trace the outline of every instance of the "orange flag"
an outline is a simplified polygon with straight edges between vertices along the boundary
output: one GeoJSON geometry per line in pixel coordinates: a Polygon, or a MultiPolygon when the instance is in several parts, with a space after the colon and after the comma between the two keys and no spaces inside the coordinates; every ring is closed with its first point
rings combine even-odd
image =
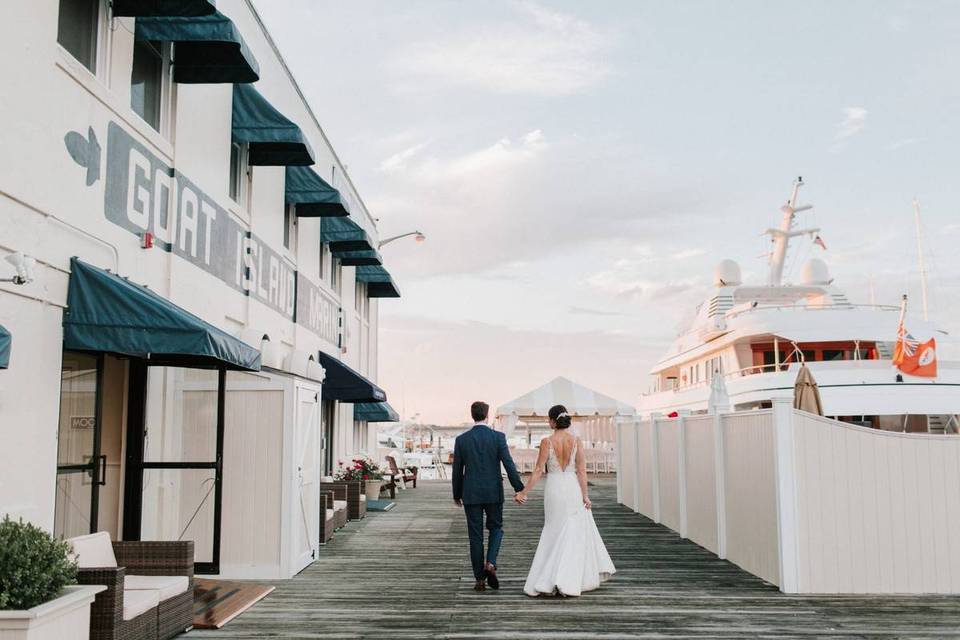
{"type": "Polygon", "coordinates": [[[893,362],[901,372],[912,376],[933,378],[937,376],[936,343],[934,337],[922,344],[907,332],[901,321],[898,331],[898,337],[893,358],[893,362]]]}

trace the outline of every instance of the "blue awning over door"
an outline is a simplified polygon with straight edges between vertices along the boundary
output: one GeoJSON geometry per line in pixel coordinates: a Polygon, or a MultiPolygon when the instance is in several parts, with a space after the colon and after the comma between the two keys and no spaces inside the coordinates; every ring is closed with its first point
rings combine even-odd
{"type": "Polygon", "coordinates": [[[359,421],[372,422],[398,422],[400,418],[399,414],[385,401],[380,403],[358,403],[354,405],[354,419],[359,421]]]}
{"type": "Polygon", "coordinates": [[[397,298],[401,297],[400,291],[387,270],[381,266],[358,266],[356,269],[356,280],[367,284],[367,291],[368,297],[375,298],[379,298],[390,297],[397,298]]]}
{"type": "Polygon", "coordinates": [[[207,84],[224,83],[249,83],[259,80],[259,68],[255,58],[232,21],[220,12],[202,16],[166,16],[136,18],[135,35],[138,40],[174,42],[173,65],[175,82],[207,84]]]}
{"type": "Polygon", "coordinates": [[[354,251],[375,251],[377,247],[369,236],[358,224],[348,217],[324,218],[321,223],[321,242],[330,244],[330,249],[335,255],[354,251]]]}
{"type": "Polygon", "coordinates": [[[248,164],[262,166],[309,166],[315,163],[312,148],[300,128],[280,112],[252,86],[247,84],[235,84],[233,90],[232,137],[235,142],[248,144],[248,164]]]}
{"type": "Polygon", "coordinates": [[[298,217],[339,217],[348,216],[350,212],[346,202],[342,198],[340,192],[325,181],[311,168],[303,166],[287,166],[286,171],[285,182],[286,202],[296,204],[295,210],[298,217]]]}
{"type": "Polygon", "coordinates": [[[215,0],[112,0],[112,16],[117,17],[143,17],[174,16],[192,17],[209,15],[216,12],[215,0]]]}
{"type": "Polygon", "coordinates": [[[259,371],[261,356],[258,350],[181,308],[147,288],[72,257],[67,299],[68,308],[64,313],[64,348],[70,350],[100,352],[143,358],[157,364],[197,368],[217,368],[224,365],[227,369],[259,371]]]}
{"type": "Polygon", "coordinates": [[[374,250],[369,250],[365,251],[351,251],[336,254],[343,266],[369,266],[382,265],[382,258],[378,252],[374,250]]]}
{"type": "Polygon", "coordinates": [[[9,331],[0,324],[0,369],[5,369],[9,367],[9,363],[12,345],[12,337],[9,331]]]}
{"type": "Polygon", "coordinates": [[[373,403],[386,401],[386,395],[384,391],[371,381],[339,360],[321,351],[319,355],[319,362],[326,372],[322,392],[322,398],[326,400],[335,400],[347,403],[373,403]]]}

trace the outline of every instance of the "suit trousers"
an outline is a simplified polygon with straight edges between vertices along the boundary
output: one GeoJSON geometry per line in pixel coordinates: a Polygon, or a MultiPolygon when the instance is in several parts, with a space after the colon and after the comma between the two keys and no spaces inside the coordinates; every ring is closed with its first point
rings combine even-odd
{"type": "Polygon", "coordinates": [[[496,503],[476,504],[465,504],[463,508],[466,516],[469,537],[471,561],[475,579],[480,579],[484,573],[484,552],[483,539],[484,517],[489,534],[486,556],[486,561],[496,566],[498,554],[503,536],[502,520],[503,508],[503,502],[496,503]]]}

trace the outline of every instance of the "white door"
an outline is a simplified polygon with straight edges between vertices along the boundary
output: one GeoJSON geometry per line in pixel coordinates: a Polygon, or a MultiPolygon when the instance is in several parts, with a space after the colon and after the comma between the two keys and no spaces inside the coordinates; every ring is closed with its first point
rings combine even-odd
{"type": "Polygon", "coordinates": [[[320,405],[319,400],[320,388],[297,385],[296,421],[294,459],[296,465],[294,478],[298,485],[294,495],[292,531],[293,530],[294,572],[298,572],[308,565],[316,558],[319,545],[319,484],[320,478],[319,457],[320,405]]]}

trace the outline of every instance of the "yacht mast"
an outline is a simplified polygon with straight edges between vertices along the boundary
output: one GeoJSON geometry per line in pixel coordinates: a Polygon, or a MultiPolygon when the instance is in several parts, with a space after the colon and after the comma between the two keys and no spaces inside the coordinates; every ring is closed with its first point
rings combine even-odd
{"type": "Polygon", "coordinates": [[[923,320],[928,321],[928,306],[927,277],[924,260],[920,215],[920,208],[918,200],[914,198],[913,203],[917,240],[920,276],[922,301],[923,320]]]}
{"type": "Polygon", "coordinates": [[[792,230],[796,213],[811,209],[812,205],[797,206],[798,194],[803,181],[801,176],[794,182],[791,196],[787,203],[781,207],[783,218],[779,229],[768,228],[765,233],[771,236],[774,246],[773,250],[770,255],[770,263],[769,286],[779,286],[782,282],[784,265],[790,239],[797,236],[819,232],[819,228],[792,230]]]}

